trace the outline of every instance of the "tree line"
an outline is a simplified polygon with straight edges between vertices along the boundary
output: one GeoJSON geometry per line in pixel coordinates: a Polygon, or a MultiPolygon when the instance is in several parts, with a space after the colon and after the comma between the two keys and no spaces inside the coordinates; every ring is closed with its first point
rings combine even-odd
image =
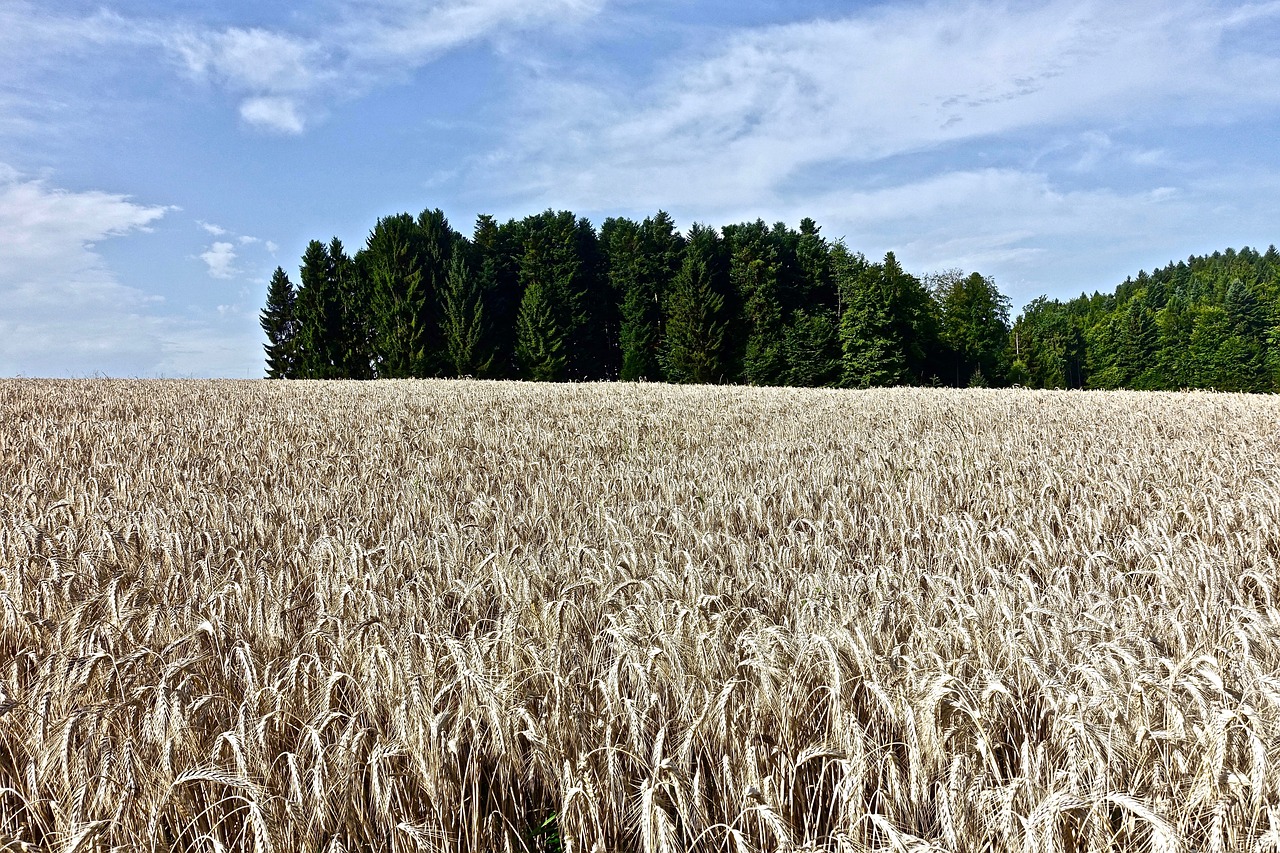
{"type": "Polygon", "coordinates": [[[1225,387],[1270,391],[1278,374],[1268,357],[1280,271],[1272,248],[1265,257],[1247,251],[1191,261],[1189,278],[1174,268],[1126,282],[1115,293],[1062,302],[1037,299],[1011,325],[1008,300],[988,277],[955,269],[918,278],[906,272],[891,252],[877,262],[824,237],[814,220],[804,219],[798,230],[760,220],[714,228],[697,223],[684,234],[664,211],[640,221],[609,217],[599,229],[568,211],[550,211],[503,223],[482,214],[468,237],[455,230],[439,209],[378,219],[362,248],[350,255],[339,240],[311,241],[303,254],[297,287],[282,268],[275,269],[261,316],[269,378],[359,379],[425,377],[517,378],[541,381],[642,380],[687,383],[863,387],[912,384],[975,385],[1023,384],[1038,387],[1225,387]],[[1244,284],[1219,286],[1222,263],[1244,284]],[[1227,370],[1221,360],[1246,356],[1246,368],[1227,370]],[[1236,319],[1242,311],[1252,317],[1240,327],[1236,319]]]}

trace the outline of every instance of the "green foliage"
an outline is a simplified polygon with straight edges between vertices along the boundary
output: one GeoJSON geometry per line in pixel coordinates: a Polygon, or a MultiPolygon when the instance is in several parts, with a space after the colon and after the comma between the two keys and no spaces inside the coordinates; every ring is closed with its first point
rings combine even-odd
{"type": "Polygon", "coordinates": [[[1119,285],[1113,294],[1094,294],[1063,302],[1040,299],[1028,305],[1014,327],[1013,341],[1024,350],[1029,383],[1041,387],[1073,387],[1154,389],[1213,388],[1225,391],[1274,391],[1280,378],[1280,358],[1274,352],[1280,337],[1272,334],[1280,304],[1280,254],[1272,247],[1263,255],[1251,249],[1220,252],[1170,264],[1149,274],[1145,271],[1119,285]]]}
{"type": "Polygon", "coordinates": [[[993,280],[975,272],[967,276],[956,270],[934,277],[932,291],[940,312],[940,338],[947,351],[943,379],[958,386],[974,385],[974,375],[980,375],[983,382],[1003,379],[1007,371],[1007,353],[1009,334],[1009,301],[997,288],[993,280]]]}
{"type": "Polygon", "coordinates": [[[779,385],[784,383],[787,367],[785,361],[780,279],[782,266],[775,236],[768,231],[761,220],[751,225],[741,226],[730,238],[733,244],[729,276],[738,303],[742,308],[739,322],[745,341],[745,350],[742,356],[742,378],[751,385],[779,385]]]}
{"type": "Polygon", "coordinates": [[[926,370],[938,343],[936,314],[930,296],[919,280],[903,271],[891,251],[881,264],[868,264],[860,255],[854,256],[842,250],[835,255],[836,276],[844,295],[844,310],[840,333],[843,355],[843,384],[850,387],[867,387],[918,384],[927,379],[926,370]]]}
{"type": "Polygon", "coordinates": [[[442,297],[442,330],[445,354],[450,373],[455,376],[487,375],[492,365],[492,355],[486,351],[485,316],[482,284],[479,278],[473,275],[461,251],[457,251],[451,260],[442,297]]]}
{"type": "Polygon", "coordinates": [[[269,284],[266,304],[260,315],[260,324],[269,339],[264,348],[266,355],[267,378],[295,378],[297,371],[297,341],[296,292],[288,276],[282,268],[277,267],[269,284]]]}
{"type": "Polygon", "coordinates": [[[368,279],[371,293],[372,348],[378,375],[387,379],[426,375],[432,343],[433,314],[430,297],[431,278],[426,270],[428,260],[424,234],[412,216],[405,213],[380,219],[371,232],[359,259],[368,279]]]}
{"type": "Polygon", "coordinates": [[[833,312],[818,308],[813,314],[801,308],[797,311],[791,324],[785,329],[783,341],[784,362],[786,366],[784,381],[786,385],[804,387],[829,387],[839,384],[842,371],[842,355],[840,345],[839,324],[833,312]]]}
{"type": "Polygon", "coordinates": [[[666,336],[661,357],[665,374],[671,382],[704,384],[725,381],[724,357],[726,324],[724,291],[727,284],[722,260],[723,246],[715,230],[696,224],[691,231],[683,263],[666,301],[666,336]]]}
{"type": "Polygon", "coordinates": [[[339,378],[341,358],[336,355],[343,336],[341,295],[336,289],[330,275],[330,261],[328,248],[314,239],[308,245],[302,259],[296,305],[298,327],[297,336],[297,374],[299,378],[318,379],[339,378]]]}
{"type": "Polygon", "coordinates": [[[566,211],[547,211],[520,222],[518,275],[522,293],[516,328],[516,359],[519,375],[529,377],[534,375],[551,380],[602,378],[613,373],[616,354],[616,312],[605,293],[604,261],[597,235],[589,222],[566,211]]]}
{"type": "Polygon", "coordinates": [[[523,378],[535,381],[564,381],[568,364],[566,354],[566,335],[563,326],[558,322],[552,302],[541,279],[534,279],[525,289],[517,318],[517,333],[516,356],[523,378]]]}
{"type": "Polygon", "coordinates": [[[600,231],[568,211],[551,211],[503,223],[480,215],[469,242],[454,231],[439,209],[380,218],[353,262],[336,238],[327,245],[312,240],[303,255],[298,288],[277,268],[262,315],[268,376],[326,378],[468,375],[565,380],[608,379],[863,387],[906,384],[1019,385],[1047,388],[1213,389],[1268,392],[1280,388],[1280,251],[1245,249],[1186,259],[1123,281],[1113,292],[1030,302],[1010,326],[1008,300],[989,277],[952,270],[919,279],[903,270],[891,252],[879,264],[824,238],[814,220],[802,219],[799,230],[758,220],[715,229],[696,224],[684,238],[662,210],[643,221],[609,218],[600,231]]]}

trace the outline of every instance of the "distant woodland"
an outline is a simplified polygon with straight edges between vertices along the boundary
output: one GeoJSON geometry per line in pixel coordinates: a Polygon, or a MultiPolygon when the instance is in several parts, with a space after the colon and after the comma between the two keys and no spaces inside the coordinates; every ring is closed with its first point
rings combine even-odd
{"type": "Polygon", "coordinates": [[[759,221],[714,228],[698,224],[683,234],[665,212],[639,221],[610,217],[599,228],[567,211],[550,211],[504,223],[482,215],[469,238],[453,229],[440,209],[381,218],[354,256],[336,239],[307,245],[296,284],[277,267],[261,317],[269,378],[354,379],[463,376],[551,381],[614,380],[856,387],[916,385],[1166,389],[1198,388],[1268,392],[1280,388],[1280,252],[1245,249],[1192,258],[1128,279],[1112,292],[1029,303],[1011,324],[1009,300],[989,277],[956,269],[917,277],[904,270],[891,252],[877,261],[823,237],[816,222],[805,218],[798,229],[759,221]]]}

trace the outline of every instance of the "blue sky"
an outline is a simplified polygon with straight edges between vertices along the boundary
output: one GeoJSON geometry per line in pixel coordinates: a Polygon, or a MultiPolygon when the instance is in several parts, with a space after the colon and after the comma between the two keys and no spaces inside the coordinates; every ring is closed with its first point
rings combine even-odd
{"type": "Polygon", "coordinates": [[[285,4],[185,0],[0,0],[0,375],[257,376],[263,371],[259,311],[271,271],[280,264],[294,276],[306,241],[339,236],[354,253],[380,215],[439,206],[465,234],[479,212],[513,218],[555,207],[592,218],[669,211],[679,224],[817,219],[825,234],[875,258],[890,250],[916,275],[955,267],[990,274],[1018,308],[1038,295],[1064,296],[1113,287],[1127,276],[1197,252],[1280,242],[1280,2],[866,2],[729,0],[314,0],[285,4]]]}

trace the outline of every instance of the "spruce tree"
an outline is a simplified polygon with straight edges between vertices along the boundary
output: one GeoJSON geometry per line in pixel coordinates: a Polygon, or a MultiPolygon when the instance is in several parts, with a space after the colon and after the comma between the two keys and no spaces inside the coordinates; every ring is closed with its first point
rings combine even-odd
{"type": "Polygon", "coordinates": [[[534,381],[564,381],[568,363],[566,353],[566,337],[562,324],[557,321],[556,312],[542,281],[535,278],[528,286],[523,294],[517,318],[516,341],[516,359],[521,371],[522,378],[534,381]]]}
{"type": "Polygon", "coordinates": [[[429,308],[424,266],[426,258],[422,235],[413,217],[405,213],[380,219],[370,234],[360,258],[370,284],[371,310],[373,335],[372,348],[378,377],[401,378],[424,375],[430,343],[431,312],[429,308]]]}
{"type": "Polygon", "coordinates": [[[619,304],[619,346],[621,353],[620,380],[632,381],[658,378],[654,353],[658,331],[652,317],[657,313],[649,296],[645,272],[645,263],[640,224],[626,218],[609,218],[601,227],[600,238],[605,254],[607,280],[614,300],[619,304]]]}
{"type": "Polygon", "coordinates": [[[424,318],[423,325],[425,345],[415,372],[418,376],[441,376],[446,370],[447,357],[441,333],[440,298],[445,288],[450,262],[462,237],[450,225],[441,209],[426,209],[419,214],[416,222],[422,253],[422,293],[424,318]]]}
{"type": "Polygon", "coordinates": [[[269,341],[264,346],[266,356],[267,378],[294,378],[296,374],[296,339],[297,329],[296,306],[296,292],[286,272],[277,266],[269,285],[266,304],[260,315],[260,324],[269,341]]]}
{"type": "Polygon", "coordinates": [[[517,364],[521,375],[560,380],[598,378],[609,375],[611,354],[608,334],[609,318],[602,303],[606,302],[597,236],[587,220],[579,220],[569,211],[548,211],[521,221],[519,278],[523,291],[516,328],[517,364]],[[554,375],[545,375],[554,366],[554,375]]]}
{"type": "Polygon", "coordinates": [[[841,322],[843,384],[849,387],[862,388],[906,384],[911,380],[905,342],[898,333],[894,315],[894,278],[901,272],[890,252],[884,265],[868,265],[861,255],[851,255],[840,246],[835,257],[836,274],[844,293],[845,310],[841,322]]]}
{"type": "Polygon", "coordinates": [[[454,376],[473,376],[486,374],[492,365],[492,356],[486,352],[485,316],[482,283],[471,271],[462,251],[456,251],[451,261],[442,296],[442,334],[450,373],[454,376]]]}
{"type": "Polygon", "coordinates": [[[337,378],[340,374],[335,364],[334,351],[340,335],[341,319],[341,295],[331,287],[329,254],[325,244],[312,239],[304,251],[300,272],[300,284],[296,298],[297,332],[297,374],[298,378],[317,379],[337,378]]]}
{"type": "Polygon", "coordinates": [[[731,282],[743,308],[741,320],[745,330],[745,349],[742,360],[743,378],[751,385],[777,385],[783,382],[786,369],[784,348],[782,307],[779,300],[779,267],[771,246],[765,244],[756,246],[744,245],[734,252],[730,267],[731,282]]]}
{"type": "Polygon", "coordinates": [[[369,305],[369,288],[360,268],[346,252],[340,240],[334,236],[328,248],[329,266],[327,272],[330,289],[337,294],[339,316],[337,334],[332,351],[332,358],[338,377],[350,379],[370,379],[374,377],[374,362],[372,348],[373,333],[369,305]]]}
{"type": "Polygon", "coordinates": [[[726,287],[720,240],[712,229],[696,224],[691,231],[684,260],[666,301],[665,319],[666,333],[662,355],[663,368],[670,382],[704,384],[725,381],[725,340],[726,324],[724,291],[726,287]]]}
{"type": "Polygon", "coordinates": [[[491,215],[480,215],[476,222],[471,243],[473,260],[482,291],[486,318],[487,340],[484,348],[492,355],[491,375],[506,378],[519,376],[515,355],[517,318],[522,294],[519,276],[519,223],[510,220],[504,224],[497,223],[491,215]]]}
{"type": "Polygon", "coordinates": [[[935,279],[933,291],[940,310],[940,337],[951,353],[952,367],[942,378],[959,386],[967,385],[974,374],[979,373],[988,381],[1003,381],[1006,370],[1005,357],[1010,329],[1008,299],[999,292],[994,281],[975,272],[967,276],[957,271],[943,274],[935,279]]]}

